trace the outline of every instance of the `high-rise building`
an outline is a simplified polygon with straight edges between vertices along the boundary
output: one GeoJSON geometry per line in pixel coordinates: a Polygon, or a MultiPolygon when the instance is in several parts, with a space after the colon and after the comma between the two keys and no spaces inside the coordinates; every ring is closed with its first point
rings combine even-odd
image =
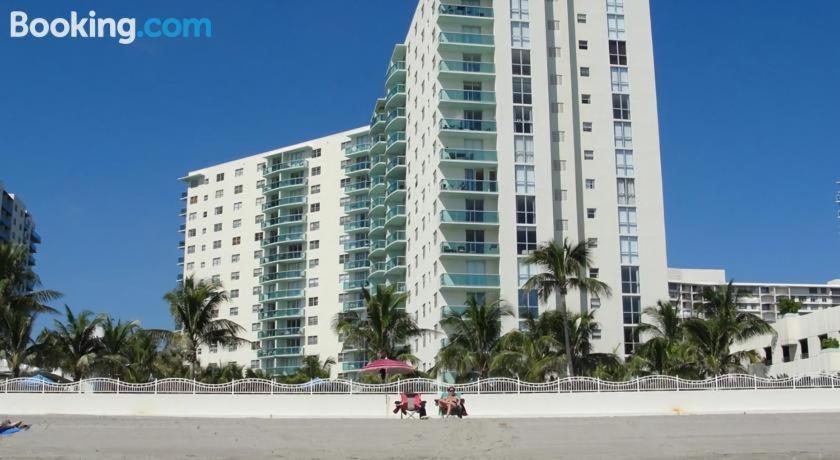
{"type": "MultiPolygon", "coordinates": [[[[434,356],[446,337],[438,322],[446,312],[459,310],[470,297],[484,303],[501,300],[514,307],[515,316],[504,320],[505,329],[517,328],[524,317],[557,307],[553,299],[546,304],[520,286],[538,270],[523,261],[542,241],[588,242],[594,263],[588,274],[612,286],[612,296],[601,298],[574,291],[565,298],[570,311],[593,312],[601,328],[592,340],[597,351],[631,353],[639,340],[637,330],[643,306],[667,298],[667,271],[657,115],[649,5],[647,1],[601,0],[467,0],[444,3],[422,0],[418,5],[405,42],[396,45],[386,71],[382,97],[375,101],[370,126],[190,173],[186,207],[185,273],[220,277],[228,290],[238,289],[238,319],[261,343],[261,350],[236,354],[236,358],[278,373],[291,372],[304,354],[338,357],[340,373],[354,372],[369,358],[343,346],[329,328],[335,313],[363,308],[360,288],[388,284],[409,294],[406,309],[427,332],[410,343],[424,370],[434,365],[434,356]],[[240,201],[234,194],[240,181],[248,190],[240,201]],[[241,168],[242,180],[224,181],[241,168]],[[238,211],[245,227],[233,227],[238,211]]],[[[205,362],[230,360],[219,350],[205,362]]]]}
{"type": "Polygon", "coordinates": [[[27,246],[30,253],[29,262],[30,266],[35,266],[35,259],[34,255],[37,251],[36,245],[41,243],[41,238],[35,230],[35,223],[24,202],[17,196],[7,190],[2,182],[0,182],[0,242],[10,242],[16,244],[27,246]]]}

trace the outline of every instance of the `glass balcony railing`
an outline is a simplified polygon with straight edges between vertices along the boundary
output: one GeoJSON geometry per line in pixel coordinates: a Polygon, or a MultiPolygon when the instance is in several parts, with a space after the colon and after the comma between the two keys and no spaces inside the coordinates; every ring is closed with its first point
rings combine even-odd
{"type": "Polygon", "coordinates": [[[398,268],[404,268],[406,265],[406,257],[397,257],[395,258],[391,258],[387,261],[386,266],[386,270],[390,270],[398,268]]]}
{"type": "Polygon", "coordinates": [[[373,252],[379,250],[384,249],[386,245],[386,243],[385,239],[380,239],[382,240],[373,240],[371,243],[370,247],[370,251],[373,252]]]}
{"type": "Polygon", "coordinates": [[[389,234],[386,239],[386,244],[389,245],[395,243],[402,242],[406,242],[406,231],[397,231],[389,234]]]}
{"type": "Polygon", "coordinates": [[[271,337],[277,337],[298,336],[303,333],[303,328],[299,327],[292,327],[294,328],[289,328],[271,329],[258,332],[258,338],[263,339],[271,337]]]}
{"type": "Polygon", "coordinates": [[[285,242],[296,241],[301,241],[305,238],[303,233],[287,233],[285,234],[281,234],[271,237],[262,240],[262,246],[266,246],[285,242]]]}
{"type": "Polygon", "coordinates": [[[398,61],[391,64],[388,69],[386,73],[386,80],[391,77],[394,73],[406,70],[406,65],[405,61],[398,61]]]}
{"type": "Polygon", "coordinates": [[[497,152],[490,150],[479,150],[457,149],[452,149],[446,148],[441,150],[440,154],[441,160],[460,161],[497,162],[497,152]]]}
{"type": "Polygon", "coordinates": [[[366,361],[354,361],[350,362],[342,362],[342,371],[354,371],[362,369],[367,363],[366,361]]]}
{"type": "Polygon", "coordinates": [[[406,91],[406,86],[403,84],[398,84],[391,88],[391,89],[386,95],[386,99],[389,100],[393,97],[399,94],[404,94],[406,91]]]}
{"type": "Polygon", "coordinates": [[[487,91],[457,90],[451,89],[442,89],[440,92],[440,97],[441,101],[465,102],[486,103],[495,103],[496,99],[495,96],[495,92],[487,91]]]}
{"type": "Polygon", "coordinates": [[[388,209],[386,215],[386,221],[399,216],[405,216],[406,210],[406,206],[393,206],[388,209]]]}
{"type": "Polygon", "coordinates": [[[280,216],[270,219],[266,220],[262,223],[262,227],[265,228],[270,226],[301,222],[305,219],[303,214],[291,214],[289,215],[280,216]]]}
{"type": "Polygon", "coordinates": [[[445,210],[441,212],[441,221],[445,223],[487,223],[498,224],[498,211],[485,211],[463,210],[445,210]]]}
{"type": "Polygon", "coordinates": [[[369,151],[372,145],[369,143],[363,143],[361,144],[357,144],[348,146],[345,150],[345,156],[350,156],[358,154],[362,154],[369,151]]]}
{"type": "Polygon", "coordinates": [[[385,200],[385,196],[380,196],[374,198],[370,200],[370,208],[372,209],[382,205],[384,205],[385,200]]]}
{"type": "Polygon", "coordinates": [[[280,309],[265,311],[259,313],[259,319],[263,320],[265,319],[269,319],[287,317],[298,317],[303,315],[303,308],[288,308],[286,309],[280,309]]]}
{"type": "Polygon", "coordinates": [[[398,180],[396,181],[389,181],[387,189],[387,193],[390,194],[394,193],[398,191],[405,191],[406,187],[406,184],[404,180],[398,180]]]}
{"type": "Polygon", "coordinates": [[[461,315],[466,311],[467,307],[465,306],[444,306],[441,310],[441,317],[444,318],[451,316],[461,315]]]}
{"type": "Polygon", "coordinates": [[[368,239],[352,241],[344,243],[344,250],[347,251],[368,248],[370,244],[370,241],[368,239]]]}
{"type": "Polygon", "coordinates": [[[359,289],[368,286],[368,281],[364,279],[360,280],[355,280],[347,281],[343,283],[343,289],[346,290],[359,289]]]}
{"type": "Polygon", "coordinates": [[[266,184],[263,189],[263,194],[274,190],[289,187],[302,186],[306,184],[306,178],[302,177],[297,177],[278,181],[274,181],[266,184]]]}
{"type": "Polygon", "coordinates": [[[266,301],[287,298],[297,298],[303,295],[303,289],[288,289],[286,290],[271,291],[261,295],[260,298],[261,301],[266,301]]]}
{"type": "Polygon", "coordinates": [[[345,173],[350,173],[367,169],[370,169],[371,162],[367,161],[358,162],[346,165],[345,168],[345,173]]]}
{"type": "Polygon", "coordinates": [[[488,34],[475,34],[451,32],[441,32],[439,36],[440,43],[445,44],[460,44],[469,45],[492,46],[494,45],[494,35],[488,34]]]}
{"type": "Polygon", "coordinates": [[[370,227],[372,231],[379,228],[384,227],[385,223],[385,219],[383,218],[373,218],[375,219],[371,219],[371,223],[370,227]]]}
{"type": "Polygon", "coordinates": [[[387,169],[390,170],[399,166],[403,166],[406,164],[406,160],[405,156],[396,156],[398,157],[393,157],[388,160],[387,165],[387,169]]]}
{"type": "Polygon", "coordinates": [[[371,182],[369,181],[360,181],[358,182],[352,183],[346,186],[344,189],[345,192],[350,193],[358,191],[366,190],[370,188],[371,182]]]}
{"type": "Polygon", "coordinates": [[[440,14],[447,15],[465,16],[483,18],[493,18],[493,9],[488,7],[470,6],[446,4],[440,4],[439,9],[440,14]]]}
{"type": "Polygon", "coordinates": [[[356,210],[365,209],[369,208],[370,204],[370,200],[362,200],[346,204],[344,207],[345,212],[351,212],[356,210]]]}
{"type": "Polygon", "coordinates": [[[444,254],[482,254],[495,255],[499,254],[499,243],[475,242],[443,242],[441,245],[441,252],[444,254]]]}
{"type": "Polygon", "coordinates": [[[287,260],[292,260],[301,259],[304,255],[302,251],[294,251],[292,252],[287,252],[275,254],[270,255],[262,258],[260,262],[263,264],[286,261],[287,260]]]}
{"type": "Polygon", "coordinates": [[[387,266],[386,262],[376,262],[371,265],[371,277],[375,276],[380,276],[384,273],[383,272],[387,270],[387,266]]]}
{"type": "Polygon", "coordinates": [[[489,63],[469,61],[444,60],[439,63],[439,69],[444,72],[454,72],[477,73],[486,73],[491,74],[495,73],[495,66],[493,63],[489,63]]]}
{"type": "Polygon", "coordinates": [[[302,351],[302,347],[277,347],[279,348],[262,349],[258,351],[258,356],[261,357],[286,356],[292,356],[301,355],[302,351]]]}
{"type": "Polygon", "coordinates": [[[388,123],[398,118],[407,116],[406,115],[406,109],[401,107],[396,109],[389,112],[387,118],[388,123]]]}
{"type": "MultiPolygon", "coordinates": [[[[370,125],[376,125],[380,123],[386,123],[387,121],[387,115],[385,114],[376,114],[372,116],[370,125]]],[[[380,141],[383,139],[378,139],[375,141],[380,141]]]]}
{"type": "Polygon", "coordinates": [[[305,203],[307,198],[305,195],[298,195],[294,196],[290,196],[267,202],[262,205],[262,209],[265,210],[280,206],[296,205],[305,203]]]}
{"type": "Polygon", "coordinates": [[[441,119],[440,124],[441,129],[447,130],[462,131],[491,132],[496,132],[496,122],[494,121],[475,120],[463,119],[441,119]]]}
{"type": "Polygon", "coordinates": [[[347,301],[343,302],[343,310],[346,311],[362,309],[366,308],[365,307],[365,305],[364,300],[354,300],[350,301],[347,301]]]}
{"type": "Polygon", "coordinates": [[[264,283],[267,282],[284,280],[291,279],[303,278],[306,273],[302,270],[291,270],[287,271],[279,272],[267,274],[260,277],[260,282],[264,283]]]}
{"type": "Polygon", "coordinates": [[[497,181],[481,180],[457,180],[443,179],[440,183],[441,191],[464,192],[485,192],[490,193],[497,192],[497,181]]]}
{"type": "Polygon", "coordinates": [[[358,221],[354,221],[345,223],[344,228],[345,231],[349,232],[361,230],[364,230],[370,227],[370,220],[360,220],[358,221]]]}
{"type": "Polygon", "coordinates": [[[265,168],[264,174],[268,174],[288,170],[303,168],[305,168],[307,164],[307,159],[299,159],[281,163],[276,163],[269,166],[265,168]]]}
{"type": "Polygon", "coordinates": [[[499,275],[479,274],[441,274],[441,285],[446,286],[464,286],[487,287],[498,287],[500,284],[500,279],[499,275]]]}
{"type": "Polygon", "coordinates": [[[344,263],[344,269],[348,270],[366,268],[370,266],[369,260],[365,259],[359,260],[350,260],[344,263]]]}
{"type": "Polygon", "coordinates": [[[388,135],[388,139],[387,146],[390,147],[398,142],[403,142],[406,140],[406,136],[405,132],[400,131],[402,132],[395,132],[388,135]]]}

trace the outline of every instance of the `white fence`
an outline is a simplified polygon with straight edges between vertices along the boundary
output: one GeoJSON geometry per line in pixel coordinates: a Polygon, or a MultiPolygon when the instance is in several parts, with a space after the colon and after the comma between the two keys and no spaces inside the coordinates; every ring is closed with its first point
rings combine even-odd
{"type": "Polygon", "coordinates": [[[622,382],[612,382],[586,377],[572,377],[541,383],[531,383],[508,378],[493,378],[462,384],[450,384],[428,379],[409,379],[383,384],[367,384],[345,380],[319,380],[295,385],[285,384],[259,379],[244,379],[222,384],[208,384],[181,378],[164,379],[146,383],[129,383],[107,378],[95,378],[69,383],[51,383],[31,378],[18,378],[0,382],[0,393],[54,393],[117,394],[287,394],[394,394],[402,392],[412,392],[429,394],[442,392],[452,385],[462,394],[578,393],[615,392],[690,391],[719,391],[738,390],[840,388],[840,376],[827,374],[804,375],[779,379],[765,378],[743,374],[731,374],[705,380],[689,380],[668,376],[648,376],[622,382]]]}

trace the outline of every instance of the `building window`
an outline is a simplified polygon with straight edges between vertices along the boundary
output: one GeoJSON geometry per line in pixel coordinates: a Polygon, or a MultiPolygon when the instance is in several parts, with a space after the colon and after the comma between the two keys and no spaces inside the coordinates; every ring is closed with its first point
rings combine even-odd
{"type": "Polygon", "coordinates": [[[318,343],[318,337],[316,336],[308,336],[307,339],[307,345],[317,345],[318,343]]]}
{"type": "Polygon", "coordinates": [[[236,236],[238,237],[232,237],[232,245],[239,245],[241,242],[241,237],[236,236]]]}
{"type": "Polygon", "coordinates": [[[318,306],[319,302],[319,298],[317,297],[311,297],[309,298],[308,299],[308,305],[309,307],[313,307],[318,306]]]}
{"type": "Polygon", "coordinates": [[[319,184],[317,185],[312,185],[310,188],[310,194],[315,194],[320,193],[320,186],[319,184]]]}
{"type": "Polygon", "coordinates": [[[212,259],[212,266],[220,266],[221,264],[221,258],[219,257],[217,257],[212,259]]]}
{"type": "Polygon", "coordinates": [[[517,226],[517,254],[526,254],[537,249],[536,227],[528,226],[517,226]]]}
{"type": "Polygon", "coordinates": [[[595,188],[595,179],[585,179],[585,188],[589,190],[594,190],[595,188]]]}
{"type": "Polygon", "coordinates": [[[311,268],[315,268],[319,266],[319,259],[312,259],[308,261],[308,267],[311,268]]]}
{"type": "Polygon", "coordinates": [[[626,42],[622,41],[610,40],[609,43],[610,65],[617,65],[626,66],[627,64],[626,42]]]}
{"type": "Polygon", "coordinates": [[[311,222],[309,226],[309,230],[312,231],[314,231],[319,230],[320,226],[320,224],[317,220],[316,222],[311,222]]]}
{"type": "Polygon", "coordinates": [[[637,221],[636,208],[632,207],[619,207],[618,211],[619,213],[619,233],[625,235],[633,235],[637,234],[637,221]]]}
{"type": "Polygon", "coordinates": [[[632,148],[632,133],[631,124],[628,122],[614,122],[614,134],[615,146],[619,148],[623,148],[627,149],[632,148]]]}
{"type": "Polygon", "coordinates": [[[322,167],[319,166],[311,168],[311,174],[312,176],[316,176],[321,174],[321,168],[322,167]]]}
{"type": "Polygon", "coordinates": [[[579,40],[578,42],[578,46],[579,50],[588,50],[588,41],[586,40],[579,40]]]}
{"type": "Polygon", "coordinates": [[[219,182],[224,180],[224,173],[218,173],[216,176],[216,181],[219,182]]]}
{"type": "Polygon", "coordinates": [[[623,296],[622,300],[624,317],[624,324],[639,324],[641,317],[641,301],[639,296],[623,296]]]}
{"type": "Polygon", "coordinates": [[[514,140],[515,152],[515,163],[533,164],[534,160],[534,142],[532,137],[528,136],[515,136],[514,140]]]}
{"type": "Polygon", "coordinates": [[[513,64],[512,71],[513,75],[527,76],[531,76],[531,69],[530,50],[512,50],[512,60],[513,64]]]}
{"type": "Polygon", "coordinates": [[[218,199],[223,197],[224,190],[217,190],[215,193],[215,198],[218,199]]]}
{"type": "Polygon", "coordinates": [[[628,120],[630,119],[630,114],[629,95],[625,94],[612,94],[613,116],[615,119],[628,120]]]}
{"type": "Polygon", "coordinates": [[[532,107],[514,106],[514,133],[524,133],[529,134],[533,132],[533,124],[532,107]]]}
{"type": "Polygon", "coordinates": [[[214,214],[217,215],[221,215],[223,212],[223,207],[221,206],[219,206],[214,208],[214,214]]]}
{"type": "Polygon", "coordinates": [[[582,128],[583,132],[592,132],[593,126],[592,122],[583,122],[582,124],[582,128]]]}
{"type": "Polygon", "coordinates": [[[633,177],[634,173],[633,152],[630,150],[618,149],[616,152],[616,174],[620,177],[633,177]]]}
{"type": "Polygon", "coordinates": [[[213,242],[213,249],[217,249],[221,248],[221,240],[217,240],[213,242]]]}
{"type": "Polygon", "coordinates": [[[260,331],[261,329],[261,323],[257,322],[258,323],[252,323],[252,331],[260,331]]]}
{"type": "Polygon", "coordinates": [[[320,211],[320,203],[314,203],[310,205],[310,212],[316,212],[320,211]]]}
{"type": "Polygon", "coordinates": [[[635,188],[635,183],[634,179],[622,178],[618,178],[617,183],[618,205],[630,206],[635,205],[636,201],[635,188]]]}
{"type": "Polygon", "coordinates": [[[516,194],[535,194],[535,171],[534,166],[528,165],[515,165],[515,176],[516,194]]]}
{"type": "Polygon", "coordinates": [[[525,22],[514,21],[511,22],[512,34],[512,41],[511,46],[514,48],[530,48],[530,34],[529,23],[525,22]]]}
{"type": "Polygon", "coordinates": [[[238,307],[230,307],[229,312],[229,316],[238,316],[239,312],[239,311],[238,307]]]}
{"type": "Polygon", "coordinates": [[[516,20],[521,20],[525,21],[529,20],[529,0],[511,0],[511,19],[516,20]]]}
{"type": "Polygon", "coordinates": [[[581,24],[585,24],[587,21],[587,15],[582,13],[578,13],[580,14],[577,14],[577,23],[581,24]]]}
{"type": "Polygon", "coordinates": [[[518,196],[516,198],[517,209],[516,212],[517,224],[535,224],[535,196],[518,196]]]}
{"type": "Polygon", "coordinates": [[[313,240],[309,242],[309,249],[318,249],[319,247],[319,240],[313,240]]]}
{"type": "Polygon", "coordinates": [[[513,79],[513,100],[514,104],[526,104],[528,105],[532,104],[532,95],[531,78],[515,77],[513,79]]]}
{"type": "Polygon", "coordinates": [[[620,243],[621,263],[625,265],[639,265],[639,260],[638,237],[632,236],[620,236],[620,243]]]}
{"type": "Polygon", "coordinates": [[[233,228],[237,228],[241,227],[241,219],[236,219],[235,221],[234,219],[232,226],[233,228]]]}
{"type": "Polygon", "coordinates": [[[580,70],[580,76],[583,77],[589,77],[590,75],[590,68],[588,67],[581,67],[580,70]]]}
{"type": "Polygon", "coordinates": [[[239,290],[237,289],[232,289],[230,292],[230,297],[231,299],[238,298],[239,296],[239,290]]]}
{"type": "Polygon", "coordinates": [[[611,79],[611,87],[613,93],[625,93],[629,92],[629,72],[627,68],[623,67],[610,67],[611,79]]]}
{"type": "Polygon", "coordinates": [[[622,266],[621,271],[622,293],[625,294],[638,294],[640,289],[639,284],[639,267],[633,266],[622,266]]]}
{"type": "Polygon", "coordinates": [[[612,14],[624,14],[624,0],[607,0],[607,13],[612,14]]]}
{"type": "Polygon", "coordinates": [[[584,159],[587,160],[593,160],[594,158],[594,151],[592,150],[584,150],[584,159]]]}
{"type": "Polygon", "coordinates": [[[587,208],[586,212],[587,214],[587,218],[592,219],[594,219],[596,216],[596,208],[587,208]]]}
{"type": "Polygon", "coordinates": [[[218,223],[214,224],[214,232],[218,232],[222,230],[222,223],[218,223]]]}
{"type": "Polygon", "coordinates": [[[321,150],[320,148],[318,149],[314,149],[312,152],[311,156],[312,158],[316,158],[321,156],[321,150]]]}
{"type": "Polygon", "coordinates": [[[582,94],[581,97],[581,103],[584,104],[590,104],[591,102],[591,95],[589,94],[582,94]]]}
{"type": "Polygon", "coordinates": [[[235,185],[234,192],[236,194],[241,194],[243,191],[243,185],[237,185],[236,187],[235,185]]]}
{"type": "Polygon", "coordinates": [[[234,202],[233,209],[234,211],[238,211],[240,210],[242,206],[242,202],[236,202],[235,204],[234,202]]]}
{"type": "Polygon", "coordinates": [[[608,38],[612,40],[626,40],[625,20],[623,15],[609,14],[607,15],[608,25],[608,38]]]}
{"type": "Polygon", "coordinates": [[[318,324],[318,316],[311,316],[307,318],[307,326],[317,326],[318,324]]]}

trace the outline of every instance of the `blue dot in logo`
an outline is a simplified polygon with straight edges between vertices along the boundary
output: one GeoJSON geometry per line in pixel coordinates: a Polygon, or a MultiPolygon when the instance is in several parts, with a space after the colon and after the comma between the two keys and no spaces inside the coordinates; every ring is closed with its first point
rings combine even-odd
{"type": "Polygon", "coordinates": [[[136,32],[136,37],[140,38],[144,36],[144,34],[142,30],[140,30],[136,32]]]}

